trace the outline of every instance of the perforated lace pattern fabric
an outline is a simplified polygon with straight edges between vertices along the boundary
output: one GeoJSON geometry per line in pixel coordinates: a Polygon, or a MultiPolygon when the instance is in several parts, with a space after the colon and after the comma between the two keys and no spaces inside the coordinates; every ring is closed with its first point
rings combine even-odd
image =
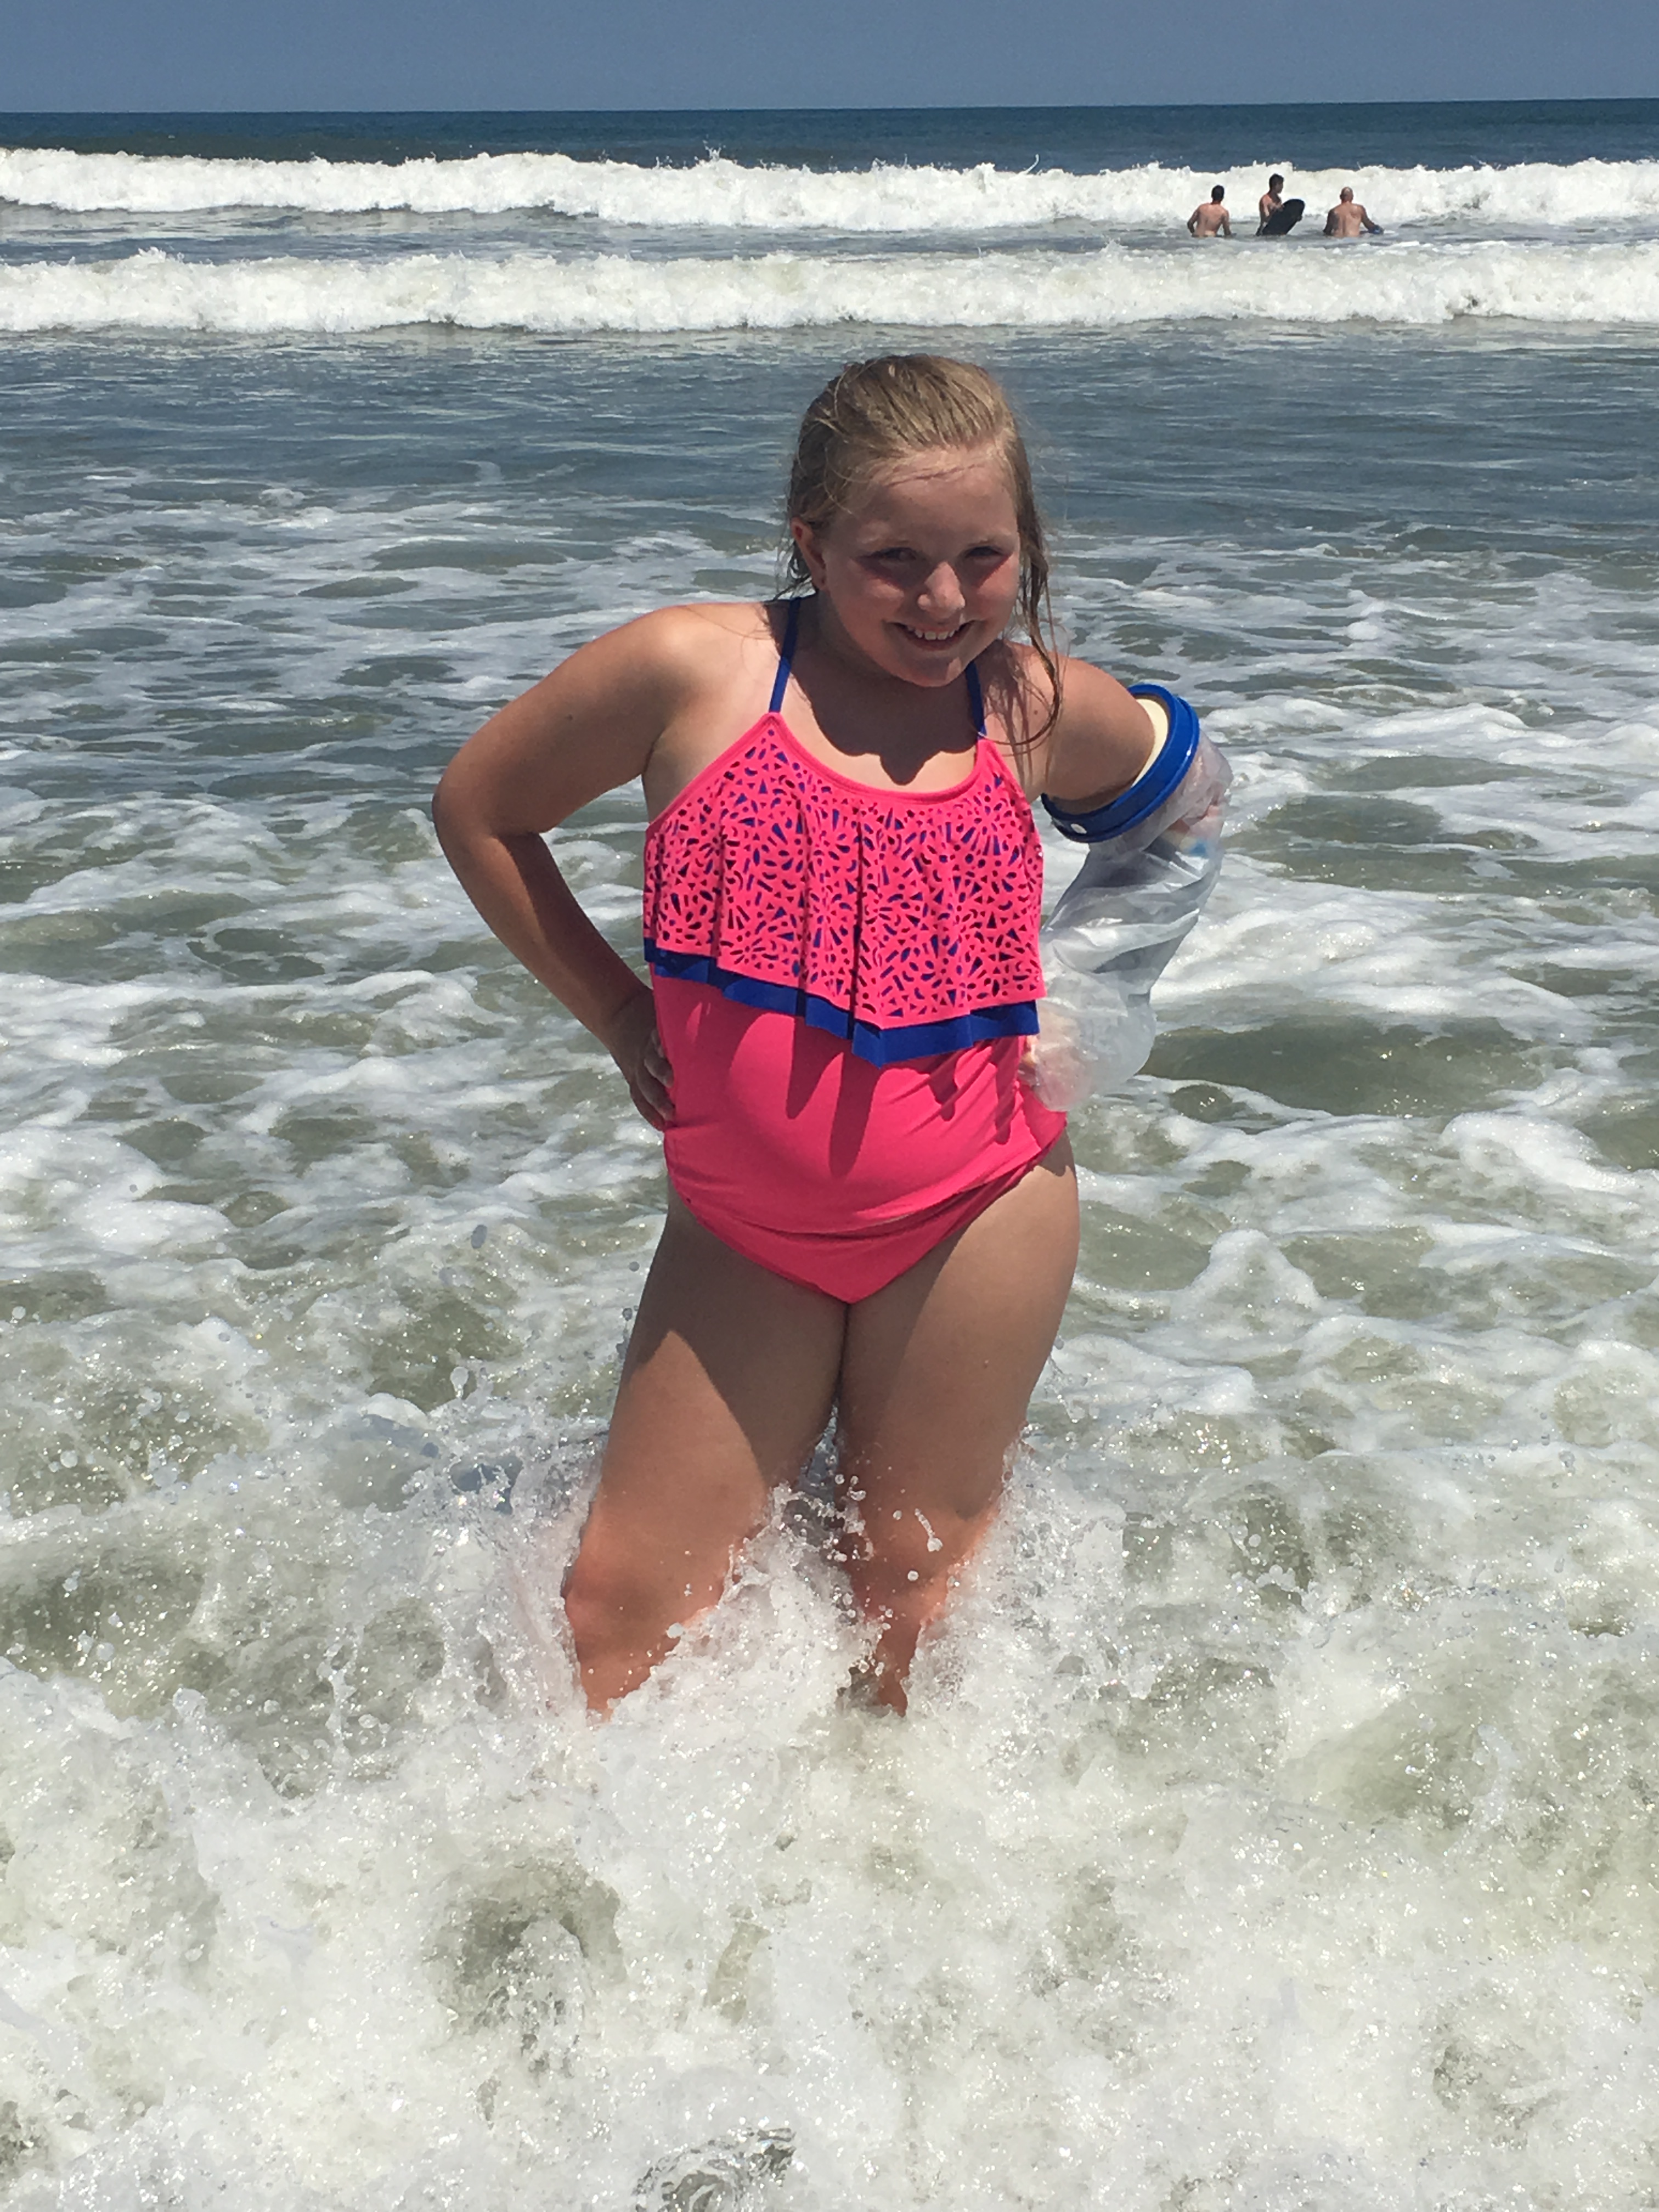
{"type": "Polygon", "coordinates": [[[771,712],[690,783],[650,826],[645,848],[644,927],[647,957],[656,973],[708,982],[738,1000],[788,1012],[849,1040],[857,1056],[878,1063],[927,1056],[999,1036],[1034,1034],[1042,981],[1037,943],[1042,892],[1042,849],[1029,805],[988,739],[978,743],[972,770],[962,784],[939,793],[888,793],[839,775],[814,760],[771,712]]]}

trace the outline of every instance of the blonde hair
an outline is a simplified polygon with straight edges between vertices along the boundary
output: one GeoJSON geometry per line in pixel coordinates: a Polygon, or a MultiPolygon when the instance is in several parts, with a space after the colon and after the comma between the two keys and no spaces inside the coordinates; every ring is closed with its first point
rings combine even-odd
{"type": "MultiPolygon", "coordinates": [[[[857,494],[882,470],[931,452],[990,449],[1006,467],[1015,509],[1020,553],[1018,618],[1049,678],[1050,700],[1040,729],[1013,731],[1016,744],[1030,744],[1048,732],[1059,714],[1060,684],[1048,593],[1049,559],[1026,449],[1009,400],[996,380],[977,365],[932,355],[890,355],[846,365],[812,401],[802,420],[790,474],[786,520],[822,528],[846,510],[857,494]]],[[[799,592],[811,580],[800,549],[792,540],[786,550],[783,588],[799,592]]]]}

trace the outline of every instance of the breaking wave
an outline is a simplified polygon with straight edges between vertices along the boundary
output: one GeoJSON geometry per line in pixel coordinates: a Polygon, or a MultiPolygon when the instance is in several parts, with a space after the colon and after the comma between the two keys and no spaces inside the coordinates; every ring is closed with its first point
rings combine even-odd
{"type": "Polygon", "coordinates": [[[244,333],[351,333],[426,325],[548,332],[702,332],[864,325],[937,328],[1104,328],[1150,321],[1183,319],[1418,325],[1504,318],[1561,325],[1659,325],[1659,242],[1571,247],[1543,244],[1311,243],[1135,252],[885,254],[853,258],[780,252],[742,258],[414,253],[389,260],[281,257],[220,263],[148,250],[114,261],[33,263],[0,269],[0,331],[15,333],[108,329],[244,333]]]}
{"type": "Polygon", "coordinates": [[[1086,173],[878,165],[850,173],[750,166],[714,155],[687,167],[653,167],[533,152],[394,162],[270,161],[17,149],[0,151],[0,201],[75,212],[124,210],[161,215],[238,207],[340,213],[390,210],[494,215],[529,208],[629,226],[866,233],[977,231],[1081,222],[1113,228],[1168,224],[1207,193],[1216,174],[1231,174],[1235,196],[1248,207],[1268,168],[1285,169],[1310,207],[1323,207],[1346,182],[1389,223],[1468,222],[1495,228],[1624,224],[1659,219],[1659,162],[1586,161],[1567,165],[1299,171],[1283,153],[1222,173],[1145,166],[1086,173]]]}

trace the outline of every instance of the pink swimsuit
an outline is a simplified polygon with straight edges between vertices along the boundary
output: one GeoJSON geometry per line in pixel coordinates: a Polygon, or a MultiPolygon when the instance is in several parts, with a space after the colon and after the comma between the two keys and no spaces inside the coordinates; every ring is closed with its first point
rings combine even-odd
{"type": "Polygon", "coordinates": [[[1066,1117],[1042,1106],[1017,1072],[1043,987],[1037,949],[1042,855],[1028,803],[986,734],[976,672],[967,672],[980,736],[970,773],[949,790],[906,793],[846,778],[805,750],[781,717],[799,616],[793,602],[769,713],[688,784],[651,823],[645,846],[644,933],[662,1042],[673,1072],[674,1117],[664,1141],[672,1187],[696,1218],[736,1251],[787,1279],[850,1304],[881,1290],[1019,1181],[1063,1132],[1066,1117]]]}

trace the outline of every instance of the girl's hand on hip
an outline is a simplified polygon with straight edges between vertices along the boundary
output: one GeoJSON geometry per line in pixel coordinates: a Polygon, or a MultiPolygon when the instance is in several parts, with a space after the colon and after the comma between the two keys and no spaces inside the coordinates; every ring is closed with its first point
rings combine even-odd
{"type": "Polygon", "coordinates": [[[656,1024],[653,1000],[650,990],[642,988],[617,1017],[605,1041],[628,1085],[635,1108],[652,1127],[660,1131],[672,1122],[672,1070],[662,1047],[656,1024]]]}

